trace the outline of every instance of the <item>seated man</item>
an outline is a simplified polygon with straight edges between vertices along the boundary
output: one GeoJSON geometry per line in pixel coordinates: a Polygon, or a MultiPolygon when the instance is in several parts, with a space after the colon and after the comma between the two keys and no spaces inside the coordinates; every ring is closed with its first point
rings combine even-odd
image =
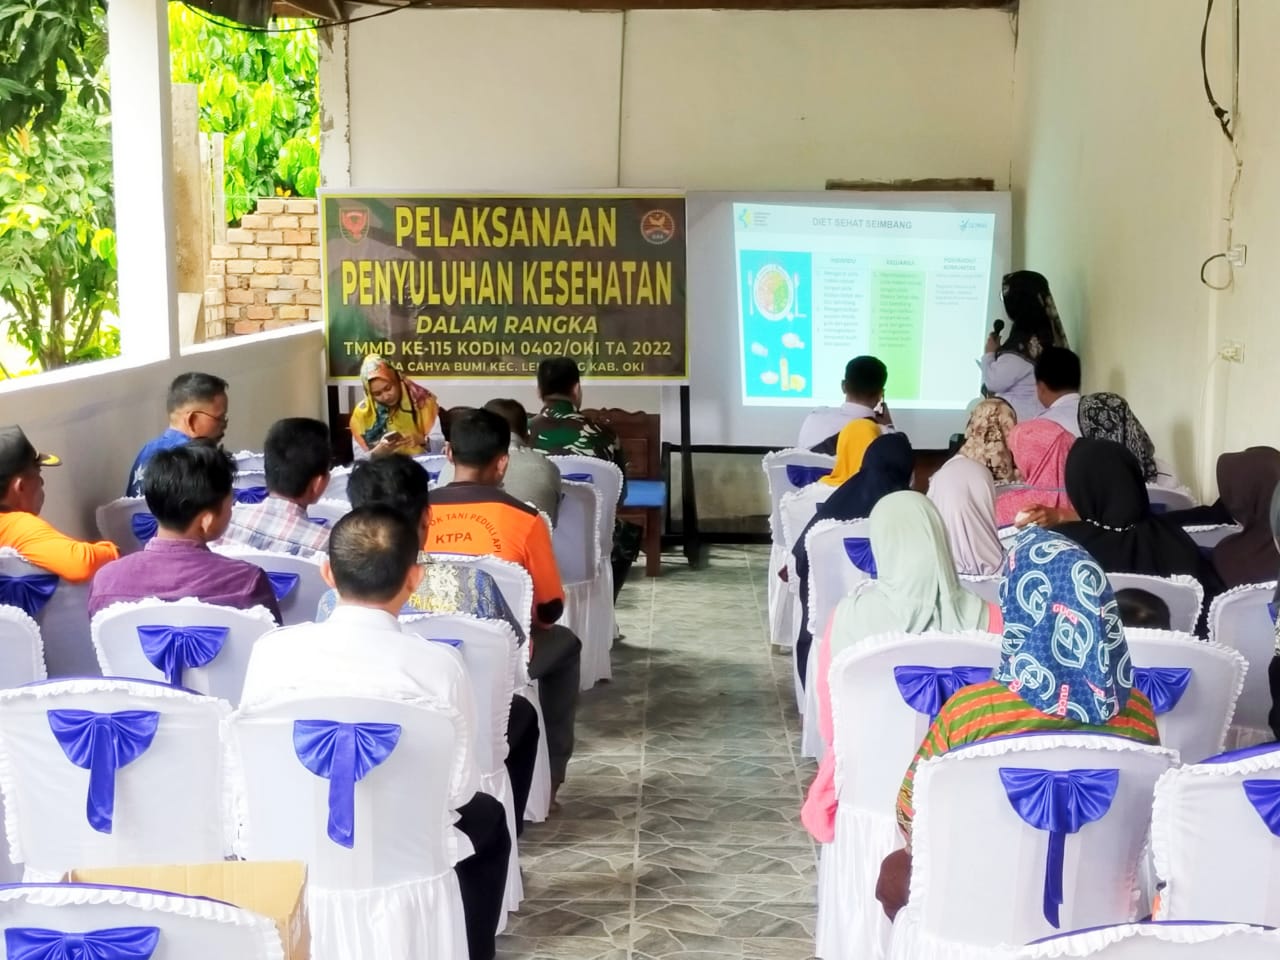
{"type": "MultiPolygon", "coordinates": [[[[502,489],[517,499],[532,504],[548,516],[554,526],[557,522],[561,493],[561,475],[559,469],[541,452],[530,447],[529,419],[524,407],[514,399],[494,399],[485,404],[484,408],[505,418],[511,429],[508,466],[502,481],[502,489]]],[[[439,476],[439,483],[444,486],[452,482],[454,473],[452,463],[446,463],[439,476]]]]}
{"type": "Polygon", "coordinates": [[[428,551],[491,555],[523,565],[532,577],[534,598],[529,676],[538,680],[554,792],[563,781],[573,749],[575,713],[578,699],[581,643],[567,628],[554,625],[563,612],[563,591],[549,532],[534,508],[515,499],[500,488],[509,457],[510,430],[506,420],[484,409],[463,411],[453,416],[447,453],[456,470],[454,483],[432,492],[427,547],[428,551]]]}
{"type": "MultiPolygon", "coordinates": [[[[420,582],[400,613],[461,613],[487,619],[501,619],[511,626],[522,645],[526,639],[519,620],[510,610],[491,575],[469,563],[452,562],[425,554],[419,557],[420,582]]],[[[418,544],[426,541],[429,518],[429,480],[424,468],[408,456],[382,457],[357,464],[349,478],[348,495],[354,510],[375,506],[392,509],[410,521],[419,532],[418,544]]],[[[523,830],[523,815],[532,780],[539,734],[536,713],[530,702],[518,694],[513,697],[509,714],[507,767],[512,783],[518,835],[523,830]]],[[[322,598],[316,620],[322,622],[329,620],[340,601],[336,590],[331,590],[322,598]]]]}
{"type": "Polygon", "coordinates": [[[1080,358],[1072,351],[1062,347],[1046,347],[1035,363],[1035,378],[1037,394],[1040,404],[1047,409],[1036,419],[1045,419],[1055,422],[1077,438],[1082,435],[1078,415],[1082,377],[1080,358]]]}
{"type": "Polygon", "coordinates": [[[268,633],[253,646],[239,708],[251,716],[254,708],[273,701],[333,696],[369,696],[413,703],[423,700],[460,715],[456,750],[449,773],[450,806],[457,814],[456,826],[470,841],[473,852],[454,863],[463,901],[470,960],[489,960],[495,955],[495,933],[501,915],[511,843],[502,802],[478,791],[480,775],[467,731],[474,729],[474,705],[469,681],[460,654],[448,647],[402,633],[396,616],[421,579],[418,530],[405,516],[385,506],[359,507],[335,523],[324,573],[342,599],[327,623],[297,625],[268,633]]]}
{"type": "Polygon", "coordinates": [[[264,570],[247,562],[213,553],[207,545],[222,536],[230,521],[233,499],[234,464],[228,454],[208,443],[196,442],[156,453],[148,465],[144,489],[147,505],[159,524],[156,535],[143,550],[103,566],[94,578],[87,606],[91,617],[112,604],[152,598],[169,601],[192,597],[208,603],[242,609],[263,605],[279,623],[281,618],[273,589],[264,570]]]}
{"type": "Polygon", "coordinates": [[[884,393],[887,380],[887,369],[884,363],[874,356],[859,356],[848,361],[842,386],[846,402],[839,407],[826,407],[813,410],[805,419],[800,430],[797,443],[797,448],[835,455],[836,439],[841,431],[850,421],[858,419],[872,419],[883,426],[893,424],[884,402],[884,393]]]}
{"type": "Polygon", "coordinates": [[[101,566],[119,557],[117,546],[109,542],[82,542],[62,534],[39,516],[45,500],[42,468],[61,465],[58,457],[37,452],[19,426],[0,427],[0,546],[14,549],[31,563],[73,583],[89,580],[101,566]]]}
{"type": "Polygon", "coordinates": [[[241,544],[258,549],[279,551],[305,557],[313,557],[326,551],[329,535],[327,527],[311,522],[306,509],[321,499],[329,483],[331,456],[329,430],[324,422],[307,418],[287,418],[274,423],[266,435],[264,454],[266,480],[269,496],[259,504],[240,504],[233,509],[231,521],[223,538],[223,542],[241,544]]]}
{"type": "Polygon", "coordinates": [[[131,468],[125,495],[131,497],[142,496],[146,465],[157,452],[183,445],[194,439],[205,439],[217,444],[223,439],[228,423],[227,381],[209,374],[190,372],[178,376],[170,385],[167,396],[168,428],[159,436],[145,444],[137,456],[131,468]]]}

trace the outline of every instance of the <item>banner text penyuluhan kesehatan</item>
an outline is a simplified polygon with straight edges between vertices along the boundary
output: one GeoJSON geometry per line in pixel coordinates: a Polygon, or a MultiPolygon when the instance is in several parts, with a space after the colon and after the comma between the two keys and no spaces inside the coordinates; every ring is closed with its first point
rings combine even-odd
{"type": "Polygon", "coordinates": [[[323,194],[321,198],[328,362],[331,379],[355,378],[363,358],[372,353],[390,357],[405,373],[428,379],[529,379],[543,358],[572,356],[590,378],[682,381],[687,375],[685,226],[683,197],[648,195],[549,196],[533,197],[323,194]]]}

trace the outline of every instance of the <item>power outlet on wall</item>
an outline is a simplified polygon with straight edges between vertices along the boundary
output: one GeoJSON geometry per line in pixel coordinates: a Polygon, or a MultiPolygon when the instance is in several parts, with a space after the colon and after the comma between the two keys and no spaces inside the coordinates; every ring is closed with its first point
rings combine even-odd
{"type": "Polygon", "coordinates": [[[1227,253],[1226,258],[1231,265],[1235,267],[1245,267],[1247,260],[1247,244],[1233,244],[1229,249],[1227,253]]]}
{"type": "Polygon", "coordinates": [[[1223,342],[1218,353],[1219,358],[1230,363],[1244,363],[1244,352],[1245,348],[1243,342],[1231,340],[1223,342]]]}

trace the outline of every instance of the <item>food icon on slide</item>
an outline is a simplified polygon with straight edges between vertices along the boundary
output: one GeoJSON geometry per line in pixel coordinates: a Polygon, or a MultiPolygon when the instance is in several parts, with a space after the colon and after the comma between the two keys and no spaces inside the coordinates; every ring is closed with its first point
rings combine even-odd
{"type": "Polygon", "coordinates": [[[768,357],[769,353],[768,348],[758,342],[753,342],[750,349],[753,354],[760,357],[768,357]]]}
{"type": "Polygon", "coordinates": [[[789,331],[781,337],[781,342],[784,347],[795,350],[801,350],[805,348],[805,343],[794,331],[789,331]]]}
{"type": "Polygon", "coordinates": [[[768,263],[756,273],[753,289],[754,305],[761,315],[772,322],[791,317],[795,298],[795,288],[792,277],[789,273],[776,263],[768,263]]]}
{"type": "Polygon", "coordinates": [[[743,392],[746,399],[764,398],[804,402],[811,398],[813,377],[812,260],[810,254],[783,250],[738,250],[738,298],[743,392]]]}

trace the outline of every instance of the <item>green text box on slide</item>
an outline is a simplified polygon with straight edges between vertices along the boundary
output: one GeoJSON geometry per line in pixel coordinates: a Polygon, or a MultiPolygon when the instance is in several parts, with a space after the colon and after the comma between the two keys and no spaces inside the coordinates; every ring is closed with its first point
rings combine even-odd
{"type": "Polygon", "coordinates": [[[888,394],[893,399],[915,400],[919,396],[926,282],[925,271],[896,269],[874,270],[872,276],[872,313],[870,352],[883,361],[889,371],[888,394]]]}

